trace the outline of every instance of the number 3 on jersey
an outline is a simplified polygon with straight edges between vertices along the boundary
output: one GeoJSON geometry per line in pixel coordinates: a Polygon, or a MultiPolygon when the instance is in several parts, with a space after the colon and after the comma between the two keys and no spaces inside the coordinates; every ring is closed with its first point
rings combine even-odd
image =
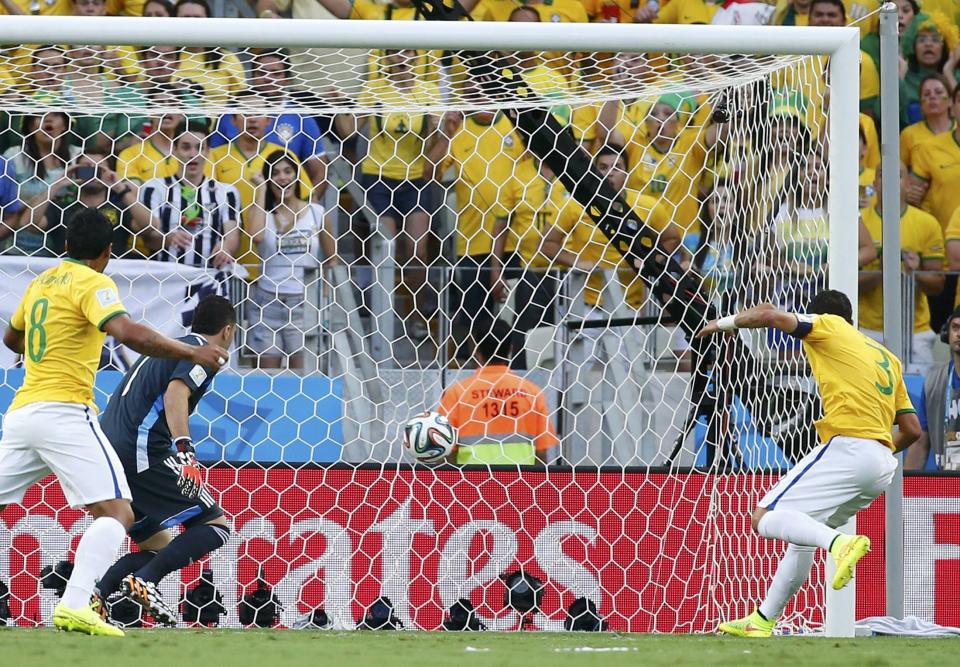
{"type": "Polygon", "coordinates": [[[880,353],[882,359],[879,361],[874,361],[876,365],[885,372],[887,381],[885,385],[875,381],[875,387],[884,395],[892,395],[894,390],[894,381],[893,376],[890,370],[891,361],[887,350],[879,346],[868,344],[868,346],[876,350],[880,353]]]}
{"type": "Polygon", "coordinates": [[[45,353],[47,341],[47,336],[46,331],[43,325],[47,317],[49,302],[47,298],[39,298],[33,305],[30,312],[30,319],[27,334],[27,351],[30,358],[35,363],[41,361],[45,353]]]}

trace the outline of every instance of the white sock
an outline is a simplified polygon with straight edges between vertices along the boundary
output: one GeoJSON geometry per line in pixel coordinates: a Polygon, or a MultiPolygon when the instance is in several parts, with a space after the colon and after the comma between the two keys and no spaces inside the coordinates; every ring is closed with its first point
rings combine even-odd
{"type": "Polygon", "coordinates": [[[95,520],[84,533],[77,547],[73,572],[67,584],[62,600],[65,607],[73,609],[87,608],[97,581],[113,563],[126,535],[123,525],[112,517],[100,517],[95,520]]]}
{"type": "Polygon", "coordinates": [[[828,550],[834,538],[841,533],[796,510],[784,509],[768,510],[761,519],[758,525],[758,533],[766,538],[779,539],[799,546],[818,547],[828,550]]]}
{"type": "Polygon", "coordinates": [[[798,546],[793,544],[789,544],[772,580],[763,601],[759,606],[760,613],[769,620],[773,620],[779,617],[787,603],[806,581],[809,575],[814,559],[815,547],[798,546]]]}

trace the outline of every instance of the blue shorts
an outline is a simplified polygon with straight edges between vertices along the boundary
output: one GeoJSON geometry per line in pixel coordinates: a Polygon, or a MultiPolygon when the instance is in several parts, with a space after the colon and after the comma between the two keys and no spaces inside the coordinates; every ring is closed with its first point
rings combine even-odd
{"type": "Polygon", "coordinates": [[[388,217],[401,221],[414,212],[432,213],[430,190],[427,182],[421,179],[415,180],[397,180],[366,174],[362,174],[361,183],[367,197],[367,203],[376,214],[381,217],[388,217]]]}

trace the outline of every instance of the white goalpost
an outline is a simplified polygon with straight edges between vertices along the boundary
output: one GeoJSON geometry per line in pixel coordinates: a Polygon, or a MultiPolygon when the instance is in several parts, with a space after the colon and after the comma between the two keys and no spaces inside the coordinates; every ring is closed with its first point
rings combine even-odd
{"type": "MultiPolygon", "coordinates": [[[[167,600],[181,600],[208,566],[223,597],[223,625],[239,625],[238,604],[261,578],[276,592],[278,625],[289,626],[323,606],[335,628],[354,628],[376,598],[388,596],[404,628],[439,629],[452,604],[467,598],[488,628],[560,630],[572,602],[583,597],[618,631],[710,632],[725,617],[749,612],[764,590],[781,549],[749,533],[749,513],[762,492],[802,454],[819,404],[797,350],[784,340],[759,334],[741,347],[691,351],[685,330],[704,307],[721,313],[765,299],[799,310],[816,288],[831,286],[857,300],[860,31],[844,28],[388,21],[7,17],[0,21],[3,67],[13,74],[0,92],[0,112],[8,117],[5,152],[18,181],[20,206],[3,213],[11,232],[0,236],[0,313],[7,318],[24,284],[57,259],[58,214],[76,200],[112,205],[129,246],[110,266],[131,314],[180,335],[199,294],[219,290],[237,303],[242,320],[232,368],[220,374],[192,423],[211,482],[235,528],[230,545],[161,585],[167,600]],[[436,408],[448,386],[469,375],[470,339],[496,317],[511,324],[520,374],[542,387],[559,444],[545,455],[549,466],[485,465],[433,469],[405,458],[399,432],[411,414],[436,408]],[[580,156],[634,209],[663,258],[629,266],[582,198],[580,156]],[[294,166],[301,200],[316,216],[295,240],[277,207],[262,231],[256,210],[286,192],[266,182],[283,156],[294,166]],[[185,181],[176,126],[201,138],[205,178],[223,183],[236,211],[215,216],[198,183],[185,181]],[[516,119],[535,112],[578,148],[565,175],[516,119]],[[503,603],[503,575],[520,569],[545,583],[543,600],[527,616],[503,603]],[[49,170],[83,165],[96,175],[55,192],[49,170]],[[298,291],[266,280],[279,266],[298,291]],[[180,199],[150,194],[163,181],[180,199]],[[498,54],[481,66],[476,53],[498,54]]],[[[48,481],[0,529],[0,579],[10,584],[18,624],[48,617],[54,595],[38,583],[39,568],[66,558],[83,520],[48,481]]],[[[821,563],[785,612],[783,628],[853,637],[855,586],[824,592],[821,563]]],[[[106,393],[132,357],[118,349],[97,385],[106,393]]],[[[22,379],[15,358],[4,359],[0,403],[22,379]]],[[[643,234],[624,225],[613,230],[639,244],[643,234]]]]}

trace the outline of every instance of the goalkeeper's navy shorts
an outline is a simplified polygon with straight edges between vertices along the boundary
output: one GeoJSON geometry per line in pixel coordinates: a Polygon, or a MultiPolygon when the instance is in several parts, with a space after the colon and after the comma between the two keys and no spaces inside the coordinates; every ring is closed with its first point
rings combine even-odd
{"type": "Polygon", "coordinates": [[[132,494],[132,505],[135,521],[128,534],[135,542],[141,542],[164,529],[183,525],[187,527],[208,522],[223,515],[223,511],[205,486],[196,498],[189,498],[182,493],[178,486],[179,477],[176,471],[161,461],[139,473],[127,469],[127,478],[132,494]]]}

